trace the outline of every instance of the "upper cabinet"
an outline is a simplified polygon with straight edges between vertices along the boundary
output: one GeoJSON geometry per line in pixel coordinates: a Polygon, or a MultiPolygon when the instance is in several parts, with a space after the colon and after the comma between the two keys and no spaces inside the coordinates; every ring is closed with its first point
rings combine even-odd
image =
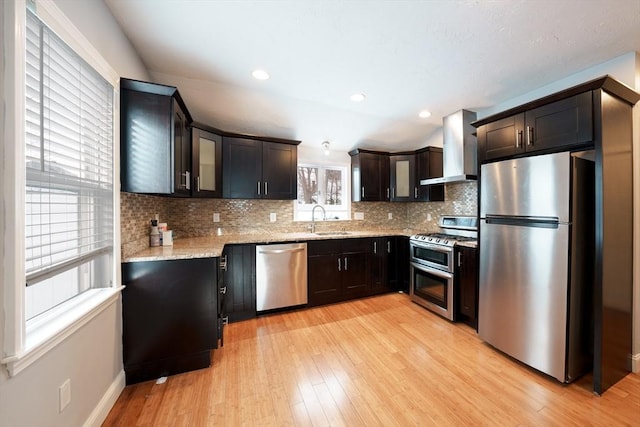
{"type": "Polygon", "coordinates": [[[300,141],[275,141],[235,136],[223,136],[223,198],[292,200],[297,198],[297,145],[300,141]]]}
{"type": "Polygon", "coordinates": [[[353,202],[368,201],[390,201],[389,160],[389,155],[386,153],[357,149],[349,153],[351,157],[352,183],[353,190],[352,195],[353,202]]]}
{"type": "Polygon", "coordinates": [[[222,197],[222,136],[216,130],[200,125],[193,125],[191,133],[192,135],[192,174],[193,178],[192,189],[192,197],[222,197]]]}
{"type": "Polygon", "coordinates": [[[350,152],[352,172],[353,201],[386,201],[401,202],[424,201],[444,201],[444,184],[424,186],[420,184],[420,180],[441,177],[443,172],[443,163],[442,149],[438,147],[427,147],[415,152],[391,154],[387,153],[357,149],[350,152]]]}
{"type": "Polygon", "coordinates": [[[122,78],[120,83],[121,93],[120,119],[121,133],[120,141],[121,153],[121,191],[129,192],[183,196],[190,196],[191,188],[191,146],[189,125],[192,120],[176,88],[172,87],[122,78]]]}
{"type": "Polygon", "coordinates": [[[480,161],[486,161],[514,156],[522,153],[539,152],[549,152],[569,149],[590,143],[593,139],[592,93],[589,91],[544,105],[481,125],[477,132],[480,161]]]}
{"type": "Polygon", "coordinates": [[[443,148],[430,146],[417,151],[416,154],[416,181],[415,185],[417,190],[417,194],[416,201],[444,201],[444,184],[428,185],[420,185],[420,181],[425,179],[438,178],[443,176],[443,148]]]}

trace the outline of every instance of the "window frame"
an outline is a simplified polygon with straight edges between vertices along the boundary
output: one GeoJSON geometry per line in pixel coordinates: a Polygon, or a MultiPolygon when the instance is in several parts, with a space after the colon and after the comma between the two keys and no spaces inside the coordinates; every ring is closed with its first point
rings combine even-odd
{"type": "Polygon", "coordinates": [[[340,170],[342,174],[342,203],[339,205],[334,205],[322,203],[310,204],[302,204],[298,203],[298,199],[295,200],[294,221],[311,221],[311,214],[314,206],[319,205],[325,208],[327,219],[339,221],[350,219],[350,194],[347,177],[350,172],[349,168],[343,165],[336,165],[329,163],[325,164],[309,162],[300,162],[297,167],[302,168],[306,167],[318,169],[318,182],[321,197],[324,197],[324,183],[324,179],[326,175],[326,170],[340,170]],[[330,218],[332,212],[341,214],[338,219],[330,218]]]}
{"type": "Polygon", "coordinates": [[[3,73],[5,120],[3,124],[4,141],[17,141],[13,144],[5,144],[5,154],[1,168],[3,180],[2,188],[5,222],[14,226],[1,229],[3,270],[3,293],[5,314],[4,331],[4,354],[1,363],[5,365],[10,376],[16,375],[48,352],[119,299],[121,288],[120,270],[119,159],[119,75],[58,8],[53,2],[17,0],[3,3],[3,50],[6,63],[3,73]],[[24,166],[25,146],[26,11],[28,6],[35,11],[38,17],[113,87],[113,223],[112,286],[107,288],[91,289],[45,313],[28,327],[25,317],[25,217],[26,170],[24,166]]]}

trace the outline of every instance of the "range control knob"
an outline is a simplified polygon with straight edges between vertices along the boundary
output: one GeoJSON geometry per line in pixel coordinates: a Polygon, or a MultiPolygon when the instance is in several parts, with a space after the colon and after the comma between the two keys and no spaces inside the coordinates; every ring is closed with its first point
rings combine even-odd
{"type": "Polygon", "coordinates": [[[436,239],[437,244],[438,243],[442,240],[438,238],[439,239],[436,239]]]}
{"type": "Polygon", "coordinates": [[[444,240],[444,244],[448,244],[450,242],[448,240],[444,240]]]}

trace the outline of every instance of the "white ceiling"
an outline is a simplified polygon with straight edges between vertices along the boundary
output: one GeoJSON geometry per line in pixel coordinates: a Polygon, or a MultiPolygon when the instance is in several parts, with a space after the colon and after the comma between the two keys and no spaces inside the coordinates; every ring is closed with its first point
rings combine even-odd
{"type": "Polygon", "coordinates": [[[348,150],[357,147],[398,151],[423,147],[428,137],[441,127],[441,117],[463,108],[477,112],[628,52],[640,50],[640,0],[531,0],[527,1],[441,0],[420,1],[276,0],[219,1],[208,0],[105,0],[156,82],[177,86],[195,120],[226,130],[302,140],[304,145],[315,146],[328,139],[334,149],[348,150]],[[272,77],[264,82],[252,79],[251,72],[258,67],[267,70],[272,77]],[[355,92],[366,93],[366,101],[353,104],[348,97],[355,92]],[[417,117],[420,110],[429,109],[433,115],[427,120],[417,117]]]}

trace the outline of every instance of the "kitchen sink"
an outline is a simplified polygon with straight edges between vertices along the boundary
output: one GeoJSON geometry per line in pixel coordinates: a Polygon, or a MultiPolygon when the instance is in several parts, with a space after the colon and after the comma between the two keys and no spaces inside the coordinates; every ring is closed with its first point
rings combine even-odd
{"type": "Polygon", "coordinates": [[[315,232],[314,234],[321,236],[331,236],[335,235],[336,236],[349,235],[350,233],[351,232],[341,231],[328,231],[326,232],[315,232]]]}

